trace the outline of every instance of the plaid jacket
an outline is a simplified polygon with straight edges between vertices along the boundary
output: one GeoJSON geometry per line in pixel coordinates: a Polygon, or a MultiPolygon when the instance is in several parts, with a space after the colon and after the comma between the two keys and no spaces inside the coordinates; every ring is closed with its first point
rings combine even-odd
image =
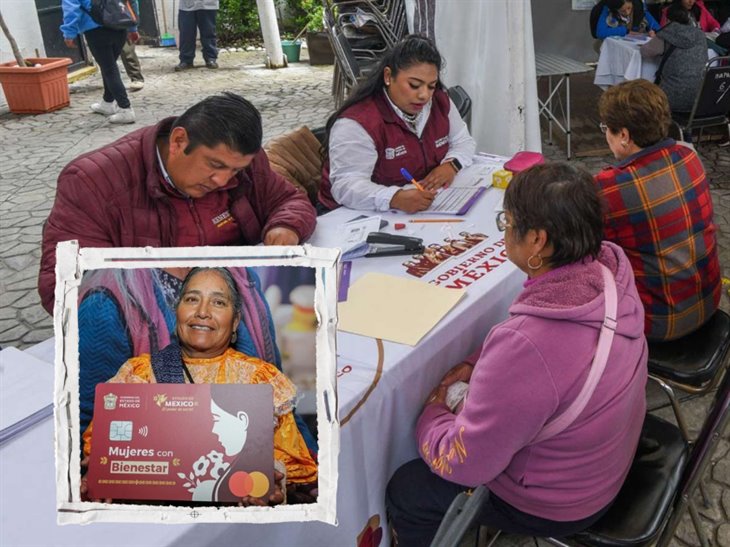
{"type": "Polygon", "coordinates": [[[649,340],[671,340],[691,332],[703,324],[717,309],[720,297],[721,281],[712,204],[709,187],[701,161],[693,150],[670,139],[666,139],[627,158],[615,166],[606,168],[595,177],[598,186],[607,207],[604,222],[605,238],[621,246],[631,262],[639,294],[645,309],[645,334],[649,340]]]}

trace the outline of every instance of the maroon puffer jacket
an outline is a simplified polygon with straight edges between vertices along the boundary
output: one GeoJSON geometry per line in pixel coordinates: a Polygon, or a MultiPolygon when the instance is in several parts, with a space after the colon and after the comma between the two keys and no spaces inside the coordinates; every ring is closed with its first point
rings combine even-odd
{"type": "MultiPolygon", "coordinates": [[[[55,280],[55,250],[58,242],[77,239],[81,247],[170,247],[175,245],[177,221],[169,195],[163,191],[164,180],[159,169],[156,152],[156,140],[159,133],[167,133],[175,118],[168,118],[155,125],[135,131],[104,147],[80,156],[67,165],[59,175],[55,201],[43,231],[41,264],[39,278],[39,291],[44,308],[51,313],[53,309],[55,280]]],[[[266,232],[275,227],[284,227],[294,230],[302,242],[312,234],[316,223],[316,213],[306,196],[282,177],[271,170],[265,153],[262,149],[247,168],[235,176],[239,184],[228,191],[231,199],[230,212],[237,222],[241,235],[240,244],[259,244],[266,232]]]]}

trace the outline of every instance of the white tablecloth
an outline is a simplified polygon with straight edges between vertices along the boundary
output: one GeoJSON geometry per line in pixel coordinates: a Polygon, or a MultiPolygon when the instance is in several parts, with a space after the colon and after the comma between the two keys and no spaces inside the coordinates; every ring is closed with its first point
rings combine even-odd
{"type": "Polygon", "coordinates": [[[604,40],[600,51],[600,55],[593,83],[604,89],[628,80],[643,78],[653,82],[659,65],[660,58],[642,58],[639,47],[645,42],[641,42],[627,38],[610,37],[604,40]]]}
{"type": "MultiPolygon", "coordinates": [[[[170,546],[217,545],[289,547],[295,545],[325,547],[357,546],[359,537],[368,526],[376,535],[381,527],[383,547],[388,544],[384,508],[384,491],[390,477],[399,466],[417,456],[414,434],[415,422],[426,396],[447,369],[461,360],[480,344],[491,327],[506,317],[508,308],[526,277],[504,258],[502,235],[495,227],[495,207],[501,202],[502,190],[489,189],[460,224],[408,224],[408,229],[394,232],[394,223],[408,217],[392,213],[382,215],[391,223],[385,231],[424,238],[424,243],[442,243],[445,237],[460,238],[459,232],[480,233],[489,236],[482,243],[444,262],[420,279],[436,283],[465,286],[466,296],[415,348],[384,341],[381,352],[375,340],[343,332],[338,335],[338,386],[339,416],[342,424],[338,490],[338,527],[312,522],[267,525],[225,524],[158,525],[97,523],[84,526],[56,526],[52,419],[47,420],[0,447],[2,488],[0,544],[16,546],[170,546]]],[[[403,263],[409,256],[356,259],[353,263],[352,281],[370,270],[407,276],[403,263]]],[[[340,209],[319,219],[318,229],[330,229],[359,214],[350,210],[340,209]]],[[[50,363],[54,360],[52,340],[27,351],[50,363]]]]}

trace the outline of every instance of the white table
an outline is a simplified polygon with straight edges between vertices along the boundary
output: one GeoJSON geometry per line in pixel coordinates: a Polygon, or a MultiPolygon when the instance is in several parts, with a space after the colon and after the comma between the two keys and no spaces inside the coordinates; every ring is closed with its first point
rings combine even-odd
{"type": "Polygon", "coordinates": [[[660,57],[650,58],[642,58],[639,48],[647,40],[641,41],[630,38],[611,37],[604,40],[601,46],[599,59],[594,80],[595,85],[605,89],[611,86],[630,80],[642,78],[653,82],[659,66],[660,57]]]}
{"type": "Polygon", "coordinates": [[[561,55],[554,54],[536,53],[535,58],[537,78],[548,77],[548,94],[544,101],[538,95],[539,114],[546,117],[548,121],[548,142],[552,144],[553,121],[566,136],[567,159],[571,159],[571,132],[570,83],[570,75],[591,71],[590,67],[585,64],[561,55]],[[556,114],[557,110],[553,104],[553,99],[559,99],[555,102],[561,106],[559,91],[563,83],[565,83],[565,110],[562,116],[562,123],[556,114]],[[555,86],[553,84],[555,76],[555,86]]]}
{"type": "MultiPolygon", "coordinates": [[[[289,547],[296,545],[324,547],[355,546],[366,527],[383,529],[382,547],[388,546],[384,507],[384,493],[388,480],[400,465],[418,456],[413,431],[425,397],[447,369],[465,357],[482,342],[491,327],[506,317],[508,307],[526,279],[510,262],[492,259],[501,252],[502,235],[495,227],[495,208],[501,202],[502,190],[489,189],[460,224],[408,224],[409,230],[393,231],[394,222],[408,217],[392,213],[382,215],[391,223],[385,231],[424,238],[424,244],[438,242],[461,231],[484,233],[489,236],[483,243],[443,263],[421,279],[426,280],[448,279],[451,284],[457,277],[471,281],[461,302],[414,348],[346,333],[338,334],[338,384],[339,416],[342,424],[338,490],[338,527],[317,523],[300,523],[257,525],[235,524],[160,525],[96,523],[90,526],[56,526],[52,419],[48,419],[0,447],[1,469],[0,544],[17,547],[45,545],[70,546],[182,546],[212,545],[289,547]],[[490,259],[492,267],[477,280],[445,272],[464,272],[490,259]],[[483,257],[463,266],[481,252],[483,257]]],[[[357,259],[353,262],[352,281],[370,270],[406,275],[402,263],[408,256],[357,259]]],[[[342,208],[320,219],[318,229],[332,228],[360,213],[342,208]]],[[[52,364],[53,346],[50,339],[27,352],[52,364]]]]}

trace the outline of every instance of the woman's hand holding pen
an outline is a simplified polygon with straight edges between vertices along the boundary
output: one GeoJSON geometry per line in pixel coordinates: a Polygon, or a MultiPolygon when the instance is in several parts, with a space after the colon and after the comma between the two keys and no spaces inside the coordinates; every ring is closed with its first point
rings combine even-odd
{"type": "Polygon", "coordinates": [[[454,180],[456,173],[455,169],[447,162],[436,167],[420,182],[424,189],[429,190],[436,190],[443,187],[448,187],[454,180]]]}
{"type": "Polygon", "coordinates": [[[433,201],[436,195],[435,191],[414,189],[404,189],[396,192],[391,200],[390,205],[391,208],[398,209],[411,214],[428,209],[433,201]]]}

